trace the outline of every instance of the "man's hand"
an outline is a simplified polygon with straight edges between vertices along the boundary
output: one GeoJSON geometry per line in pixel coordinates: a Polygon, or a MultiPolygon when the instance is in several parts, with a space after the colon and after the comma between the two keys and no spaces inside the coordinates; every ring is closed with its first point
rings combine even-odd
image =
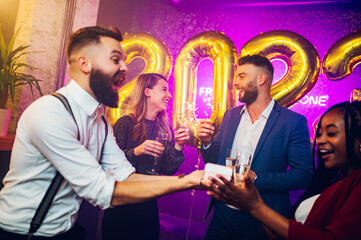
{"type": "Polygon", "coordinates": [[[210,179],[208,178],[204,178],[204,170],[197,170],[184,177],[188,179],[187,180],[191,181],[193,185],[192,189],[203,190],[209,189],[211,187],[212,183],[210,179]]]}
{"type": "Polygon", "coordinates": [[[251,170],[249,170],[248,174],[248,178],[252,180],[253,184],[255,181],[257,176],[255,172],[251,170]]]}
{"type": "Polygon", "coordinates": [[[111,205],[114,206],[142,202],[172,193],[176,192],[190,189],[209,190],[212,183],[210,179],[204,179],[204,171],[197,170],[193,172],[188,175],[170,176],[163,176],[147,175],[132,173],[124,182],[116,182],[115,184],[113,196],[111,201],[111,205]]]}
{"type": "Polygon", "coordinates": [[[200,119],[197,128],[197,136],[206,146],[211,142],[213,134],[214,134],[214,128],[211,124],[209,119],[200,119]]]}
{"type": "Polygon", "coordinates": [[[145,154],[150,155],[155,157],[159,157],[163,152],[164,150],[164,146],[160,143],[156,141],[152,140],[146,140],[140,145],[134,149],[134,153],[137,157],[138,156],[145,154]]]}

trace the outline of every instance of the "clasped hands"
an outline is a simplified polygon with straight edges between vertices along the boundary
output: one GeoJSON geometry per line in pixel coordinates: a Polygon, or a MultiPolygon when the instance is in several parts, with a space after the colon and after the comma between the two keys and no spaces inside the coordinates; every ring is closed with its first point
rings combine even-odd
{"type": "Polygon", "coordinates": [[[263,203],[263,201],[257,189],[249,176],[246,176],[244,180],[244,184],[235,183],[231,180],[229,181],[221,175],[217,175],[219,180],[213,177],[203,178],[204,174],[204,171],[196,171],[188,175],[189,177],[193,177],[195,181],[199,181],[199,185],[194,188],[201,190],[207,190],[207,194],[221,201],[247,211],[250,212],[257,209],[259,205],[263,203]]]}
{"type": "Polygon", "coordinates": [[[244,180],[244,185],[239,184],[232,181],[229,181],[221,175],[216,175],[221,181],[217,180],[216,178],[210,177],[209,180],[211,181],[210,190],[207,191],[207,194],[221,201],[229,204],[241,209],[243,209],[249,212],[256,209],[259,204],[263,202],[257,189],[249,176],[246,176],[244,180]]]}

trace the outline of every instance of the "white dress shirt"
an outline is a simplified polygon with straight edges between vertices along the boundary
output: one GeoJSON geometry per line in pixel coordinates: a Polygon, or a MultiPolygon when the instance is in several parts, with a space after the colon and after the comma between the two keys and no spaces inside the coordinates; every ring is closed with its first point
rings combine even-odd
{"type": "Polygon", "coordinates": [[[300,204],[297,208],[295,214],[295,219],[297,222],[301,222],[303,224],[307,218],[315,202],[320,195],[321,194],[318,194],[306,199],[300,203],[300,204]]]}
{"type": "Polygon", "coordinates": [[[261,135],[263,131],[268,118],[273,108],[275,103],[273,98],[266,108],[260,115],[258,119],[252,124],[251,118],[250,118],[248,110],[247,105],[244,106],[240,114],[244,114],[243,115],[237,129],[233,142],[231,153],[231,157],[236,157],[237,152],[247,151],[252,154],[252,158],[261,135]]]}
{"type": "Polygon", "coordinates": [[[114,188],[115,180],[123,181],[135,171],[115,142],[112,129],[108,122],[108,135],[105,137],[105,125],[101,117],[104,113],[104,106],[97,101],[73,80],[68,85],[58,91],[66,97],[74,114],[80,133],[80,141],[76,140],[78,131],[74,121],[61,102],[56,97],[49,95],[42,97],[29,106],[22,115],[19,121],[11,157],[10,168],[4,179],[5,186],[0,193],[0,227],[7,231],[23,234],[27,233],[34,214],[57,170],[61,173],[65,180],[55,197],[41,227],[34,235],[45,236],[50,236],[64,232],[70,229],[75,223],[78,211],[83,198],[93,204],[103,208],[109,208],[114,188]],[[103,142],[104,146],[102,160],[100,158],[103,142]]]}

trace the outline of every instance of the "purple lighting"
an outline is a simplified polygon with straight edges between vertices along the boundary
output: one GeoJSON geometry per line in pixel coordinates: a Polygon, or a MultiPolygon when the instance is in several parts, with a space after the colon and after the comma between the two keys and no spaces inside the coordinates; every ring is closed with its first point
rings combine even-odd
{"type": "MultiPolygon", "coordinates": [[[[237,50],[238,57],[243,45],[249,40],[262,33],[275,30],[285,30],[292,31],[304,37],[316,48],[322,63],[322,59],[333,44],[343,37],[361,29],[361,9],[354,8],[351,3],[357,1],[325,0],[306,1],[296,0],[221,0],[161,0],[143,1],[125,0],[119,1],[101,0],[97,24],[107,26],[116,24],[123,33],[148,32],[161,39],[167,46],[171,52],[174,64],[183,45],[194,36],[205,31],[219,31],[223,33],[233,41],[237,50]]],[[[178,240],[186,238],[188,222],[192,204],[192,215],[189,239],[196,240],[204,239],[204,234],[211,217],[205,219],[209,198],[204,191],[196,191],[194,199],[188,191],[173,194],[159,199],[159,209],[161,213],[161,239],[171,239],[178,240]]],[[[311,134],[313,122],[331,106],[337,103],[349,100],[353,89],[361,87],[361,65],[357,66],[348,78],[338,81],[329,81],[322,72],[312,90],[290,109],[306,116],[311,134]]],[[[205,59],[199,63],[197,71],[197,83],[194,89],[196,113],[197,118],[209,118],[212,112],[209,103],[213,103],[210,94],[213,89],[213,64],[211,60],[205,59]]],[[[193,172],[197,162],[198,154],[195,147],[185,146],[184,150],[185,160],[176,174],[193,172]]],[[[275,59],[272,63],[275,69],[274,80],[279,81],[287,70],[287,66],[281,61],[275,59]]],[[[129,75],[136,76],[144,69],[144,64],[134,70],[130,70],[129,75]]],[[[173,72],[169,79],[169,87],[173,94],[174,78],[174,67],[173,72]]],[[[172,105],[169,104],[167,112],[172,117],[172,105]]],[[[290,200],[295,201],[297,196],[294,192],[290,200]]],[[[201,161],[199,169],[203,169],[205,164],[201,161]]]]}
{"type": "Polygon", "coordinates": [[[196,91],[197,91],[196,97],[196,101],[195,105],[197,108],[195,115],[198,119],[201,118],[210,118],[212,111],[213,89],[213,70],[214,66],[212,61],[206,58],[201,61],[198,65],[196,77],[197,77],[196,91]]]}
{"type": "Polygon", "coordinates": [[[322,4],[343,3],[343,4],[347,3],[351,3],[351,1],[309,1],[303,2],[305,1],[294,2],[291,1],[287,2],[257,2],[251,3],[253,2],[248,3],[244,3],[228,4],[228,6],[235,7],[252,7],[271,6],[285,6],[304,5],[309,5],[322,4]]]}
{"type": "Polygon", "coordinates": [[[285,61],[281,59],[272,59],[271,62],[274,68],[274,75],[272,84],[274,84],[276,83],[286,75],[288,68],[287,70],[287,65],[285,61]]]}

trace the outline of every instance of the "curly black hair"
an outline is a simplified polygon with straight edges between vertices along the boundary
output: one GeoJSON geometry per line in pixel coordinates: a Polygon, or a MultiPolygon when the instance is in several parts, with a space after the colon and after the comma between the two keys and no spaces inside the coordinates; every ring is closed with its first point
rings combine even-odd
{"type": "MultiPolygon", "coordinates": [[[[361,160],[355,156],[354,148],[356,139],[361,139],[361,102],[350,102],[352,103],[346,101],[332,106],[322,115],[317,125],[316,136],[319,132],[320,127],[322,120],[326,113],[330,112],[331,110],[338,109],[344,113],[346,148],[347,157],[351,163],[351,166],[357,169],[361,167],[361,160]]],[[[313,145],[314,172],[312,180],[310,185],[304,193],[292,207],[289,215],[292,219],[296,210],[300,203],[304,200],[317,194],[319,194],[323,191],[328,187],[342,178],[342,169],[327,169],[324,164],[324,162],[317,147],[317,136],[313,145]]]]}

